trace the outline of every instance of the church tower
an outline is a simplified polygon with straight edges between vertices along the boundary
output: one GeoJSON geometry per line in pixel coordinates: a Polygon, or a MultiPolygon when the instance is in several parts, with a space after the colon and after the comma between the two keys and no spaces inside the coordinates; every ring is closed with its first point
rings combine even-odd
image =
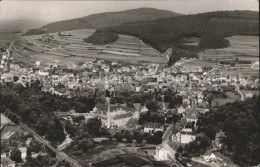
{"type": "Polygon", "coordinates": [[[107,113],[107,128],[110,128],[111,126],[111,119],[110,106],[110,99],[111,98],[107,97],[108,110],[107,113]]]}

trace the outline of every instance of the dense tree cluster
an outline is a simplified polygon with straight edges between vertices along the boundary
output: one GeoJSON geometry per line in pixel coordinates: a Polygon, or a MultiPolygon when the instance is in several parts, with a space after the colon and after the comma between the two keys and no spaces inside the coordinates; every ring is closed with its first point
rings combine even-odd
{"type": "Polygon", "coordinates": [[[145,141],[150,144],[154,144],[156,145],[161,144],[162,140],[163,132],[159,131],[158,131],[153,134],[148,133],[144,133],[144,134],[138,131],[131,131],[123,130],[120,132],[115,133],[114,137],[118,142],[122,142],[124,138],[127,141],[125,142],[131,143],[135,140],[137,143],[141,143],[145,141]]]}
{"type": "Polygon", "coordinates": [[[64,133],[63,126],[59,120],[55,115],[53,111],[60,110],[65,110],[63,104],[68,102],[66,98],[57,97],[48,93],[41,92],[41,88],[37,84],[33,85],[29,88],[25,88],[21,85],[15,84],[9,84],[5,85],[1,85],[1,102],[0,106],[1,112],[4,112],[7,117],[8,117],[16,123],[18,122],[18,119],[36,130],[40,135],[44,136],[52,142],[56,142],[60,143],[66,138],[64,133]]]}
{"type": "Polygon", "coordinates": [[[208,137],[213,140],[215,137],[217,131],[223,130],[225,136],[222,141],[225,146],[223,152],[229,156],[234,162],[242,166],[247,166],[258,165],[260,162],[259,158],[260,156],[260,118],[259,97],[254,97],[241,102],[242,101],[237,101],[233,103],[228,103],[225,105],[220,107],[212,112],[205,115],[200,116],[197,124],[199,127],[198,131],[204,133],[208,137]]]}
{"type": "Polygon", "coordinates": [[[211,49],[224,48],[231,46],[230,45],[229,41],[223,38],[224,37],[216,36],[211,35],[213,36],[207,35],[209,36],[204,36],[200,39],[199,46],[199,47],[207,49],[211,49]]]}
{"type": "Polygon", "coordinates": [[[94,34],[83,40],[85,41],[83,42],[90,43],[97,45],[104,45],[106,44],[115,42],[118,38],[118,34],[106,31],[100,30],[96,30],[94,34]]]}
{"type": "Polygon", "coordinates": [[[93,137],[109,137],[110,139],[110,134],[107,130],[106,128],[102,127],[102,123],[101,120],[96,117],[89,119],[86,123],[84,119],[80,121],[76,124],[74,124],[69,121],[65,121],[65,129],[73,140],[66,149],[65,151],[69,154],[77,157],[83,155],[83,154],[89,152],[87,151],[93,148],[97,146],[96,145],[93,140],[93,137]]]}
{"type": "Polygon", "coordinates": [[[158,123],[163,124],[165,123],[165,119],[163,115],[155,113],[153,113],[149,111],[147,113],[141,114],[140,115],[140,119],[139,117],[138,124],[152,123],[150,122],[154,123],[158,123]]]}
{"type": "Polygon", "coordinates": [[[186,145],[185,146],[182,152],[182,156],[190,158],[190,157],[195,156],[201,155],[204,154],[211,145],[211,140],[206,136],[198,136],[195,140],[186,145]]]}
{"type": "Polygon", "coordinates": [[[22,162],[21,155],[21,151],[17,148],[16,148],[12,150],[10,154],[10,159],[16,162],[17,163],[22,162]]]}

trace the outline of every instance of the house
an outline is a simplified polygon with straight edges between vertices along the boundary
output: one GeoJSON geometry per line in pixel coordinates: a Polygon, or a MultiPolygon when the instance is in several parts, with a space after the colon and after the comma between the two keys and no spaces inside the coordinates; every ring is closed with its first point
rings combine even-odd
{"type": "Polygon", "coordinates": [[[164,129],[163,125],[158,123],[146,123],[144,126],[144,133],[153,133],[159,131],[163,131],[164,129]]]}
{"type": "Polygon", "coordinates": [[[136,86],[136,88],[135,92],[140,92],[142,87],[143,86],[136,86]]]}
{"type": "Polygon", "coordinates": [[[47,71],[38,71],[38,73],[37,74],[41,76],[48,76],[49,74],[49,72],[47,71]]]}
{"type": "Polygon", "coordinates": [[[218,132],[217,131],[215,138],[214,142],[213,140],[213,145],[216,147],[214,148],[221,149],[223,145],[222,143],[222,139],[225,137],[226,137],[223,131],[222,130],[218,132]]]}
{"type": "Polygon", "coordinates": [[[145,106],[141,107],[140,112],[141,113],[147,112],[148,110],[146,106],[144,105],[145,106]]]}
{"type": "Polygon", "coordinates": [[[155,156],[154,156],[157,161],[163,161],[171,159],[170,158],[166,149],[161,145],[160,145],[156,147],[156,152],[155,156]]]}
{"type": "Polygon", "coordinates": [[[25,143],[28,148],[30,144],[32,140],[33,139],[29,137],[29,139],[28,137],[25,143]]]}
{"type": "Polygon", "coordinates": [[[210,111],[208,110],[210,109],[206,108],[198,107],[195,109],[199,111],[199,113],[204,114],[210,111]]]}
{"type": "Polygon", "coordinates": [[[190,142],[195,140],[196,139],[196,135],[193,133],[191,128],[184,128],[180,133],[180,140],[179,140],[181,144],[186,144],[190,143],[190,142]]]}
{"type": "Polygon", "coordinates": [[[196,137],[191,128],[183,128],[181,131],[177,130],[173,131],[171,137],[170,136],[171,141],[177,143],[186,144],[196,139],[196,137]]]}
{"type": "Polygon", "coordinates": [[[1,158],[1,167],[15,167],[15,162],[13,161],[9,158],[5,157],[6,158],[1,158]]]}
{"type": "Polygon", "coordinates": [[[1,159],[4,158],[8,157],[7,156],[5,152],[4,154],[2,151],[1,155],[1,159]]]}
{"type": "Polygon", "coordinates": [[[209,153],[206,153],[203,157],[206,162],[214,164],[218,164],[218,163],[222,164],[223,162],[223,160],[215,154],[213,153],[207,152],[209,153]]]}
{"type": "Polygon", "coordinates": [[[184,96],[182,97],[183,99],[183,103],[185,103],[189,105],[191,104],[191,100],[187,97],[189,96],[184,96]]]}
{"type": "Polygon", "coordinates": [[[185,112],[185,108],[182,106],[178,108],[178,114],[181,114],[185,112]]]}
{"type": "Polygon", "coordinates": [[[253,94],[252,93],[249,93],[245,94],[245,97],[248,98],[252,98],[253,96],[253,94]]]}
{"type": "Polygon", "coordinates": [[[25,162],[25,160],[27,156],[27,148],[25,147],[20,147],[19,149],[21,152],[21,157],[25,162]]]}
{"type": "Polygon", "coordinates": [[[193,114],[185,116],[185,118],[187,122],[192,122],[190,123],[195,122],[195,125],[197,123],[198,119],[194,113],[193,114]]]}

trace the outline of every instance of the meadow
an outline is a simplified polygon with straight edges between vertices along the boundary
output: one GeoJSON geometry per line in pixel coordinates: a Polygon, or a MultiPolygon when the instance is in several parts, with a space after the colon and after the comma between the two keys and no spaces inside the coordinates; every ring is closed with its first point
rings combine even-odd
{"type": "Polygon", "coordinates": [[[233,59],[238,58],[241,60],[245,60],[258,61],[259,57],[259,36],[246,36],[236,35],[225,39],[229,40],[230,43],[230,47],[221,49],[208,49],[204,52],[199,53],[199,57],[204,58],[213,58],[211,57],[228,58],[233,59]]]}

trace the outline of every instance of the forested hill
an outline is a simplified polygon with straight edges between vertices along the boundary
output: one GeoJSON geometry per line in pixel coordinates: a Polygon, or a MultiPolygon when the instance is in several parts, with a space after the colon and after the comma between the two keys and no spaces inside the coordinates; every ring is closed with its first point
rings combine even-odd
{"type": "Polygon", "coordinates": [[[236,34],[259,35],[259,12],[249,11],[220,11],[218,12],[214,12],[204,13],[192,15],[182,15],[184,16],[165,18],[161,19],[152,21],[131,23],[119,26],[111,27],[107,28],[107,30],[119,33],[133,35],[138,36],[147,43],[151,45],[160,51],[163,52],[174,44],[179,42],[184,37],[202,37],[203,35],[220,36],[231,36],[236,34]]]}
{"type": "Polygon", "coordinates": [[[234,35],[259,35],[259,12],[251,11],[219,11],[217,12],[213,12],[196,14],[192,15],[186,15],[175,17],[164,18],[156,20],[143,22],[128,23],[123,25],[111,27],[106,28],[106,31],[109,31],[121,34],[133,35],[139,37],[142,41],[156,49],[161,52],[165,52],[169,48],[173,48],[173,53],[168,63],[170,65],[174,64],[177,61],[182,57],[191,58],[197,57],[197,53],[204,49],[209,48],[223,48],[229,46],[229,42],[223,38],[234,35]],[[195,46],[188,46],[183,44],[189,37],[197,37],[202,38],[202,42],[199,47],[195,46]]]}
{"type": "Polygon", "coordinates": [[[181,14],[170,11],[151,8],[137,8],[139,9],[134,9],[116,12],[111,12],[95,14],[80,18],[62,21],[51,23],[44,26],[38,29],[34,29],[30,30],[23,35],[33,35],[47,33],[63,31],[79,29],[94,29],[112,26],[122,25],[124,23],[135,22],[144,21],[148,21],[152,20],[159,19],[166,17],[180,16],[181,14]]]}

